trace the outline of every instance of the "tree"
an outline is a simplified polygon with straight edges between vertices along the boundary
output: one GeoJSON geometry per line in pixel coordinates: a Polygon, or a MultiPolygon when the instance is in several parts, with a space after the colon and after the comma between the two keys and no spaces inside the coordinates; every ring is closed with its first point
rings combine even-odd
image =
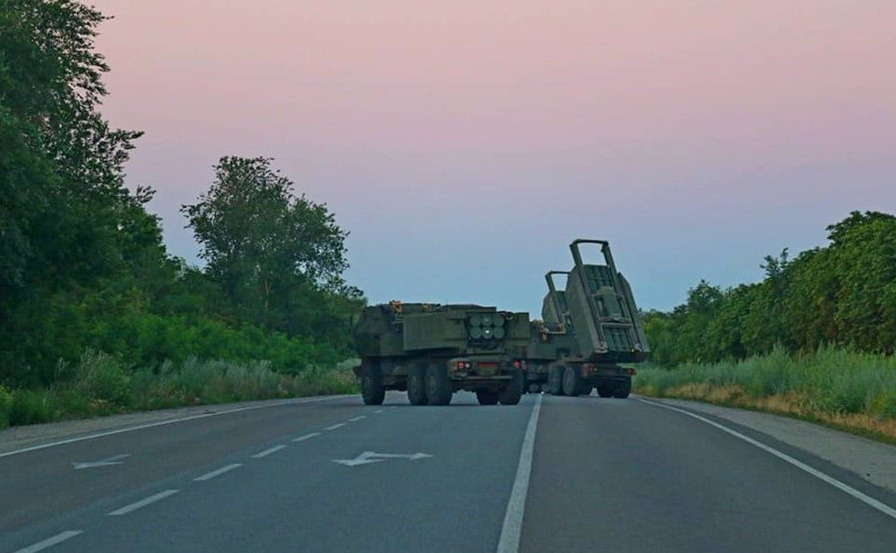
{"type": "Polygon", "coordinates": [[[142,278],[166,266],[158,219],[143,208],[152,193],[144,187],[132,193],[125,187],[123,167],[138,132],[113,129],[97,110],[105,91],[101,76],[109,69],[93,45],[97,27],[105,18],[100,12],[73,0],[0,0],[0,378],[19,375],[29,365],[42,371],[44,382],[59,357],[76,358],[82,353],[61,344],[78,344],[78,348],[89,347],[84,336],[76,336],[73,324],[51,324],[50,311],[71,315],[76,303],[87,297],[113,297],[116,294],[91,294],[110,285],[122,290],[142,287],[142,278]]]}
{"type": "Polygon", "coordinates": [[[335,222],[335,218],[326,207],[292,192],[293,183],[271,167],[271,158],[223,157],[215,167],[215,179],[210,189],[201,195],[197,203],[181,207],[202,249],[200,255],[207,263],[207,272],[221,284],[223,291],[243,317],[268,327],[290,327],[290,297],[321,289],[337,290],[342,272],[347,268],[344,241],[347,235],[335,222]]]}

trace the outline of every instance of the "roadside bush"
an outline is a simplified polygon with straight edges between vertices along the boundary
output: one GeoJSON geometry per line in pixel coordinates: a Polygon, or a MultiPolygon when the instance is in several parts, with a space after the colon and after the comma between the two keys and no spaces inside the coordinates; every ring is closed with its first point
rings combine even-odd
{"type": "Polygon", "coordinates": [[[106,405],[112,408],[127,408],[132,402],[130,382],[130,375],[117,359],[107,354],[88,350],[75,367],[72,378],[71,389],[87,400],[93,402],[101,409],[106,405]]]}
{"type": "Polygon", "coordinates": [[[13,399],[12,394],[0,384],[0,429],[5,428],[10,425],[10,415],[13,399]]]}
{"type": "Polygon", "coordinates": [[[53,420],[54,411],[52,397],[52,392],[44,390],[29,390],[17,390],[12,395],[12,401],[9,413],[9,421],[10,425],[22,425],[44,423],[49,422],[53,420]]]}
{"type": "Polygon", "coordinates": [[[677,394],[676,390],[691,385],[704,386],[707,393],[713,389],[734,388],[755,399],[782,397],[810,413],[829,414],[865,414],[880,418],[896,418],[896,357],[827,346],[823,346],[814,353],[794,356],[789,356],[783,348],[775,348],[770,354],[750,357],[741,361],[726,361],[710,364],[683,364],[671,370],[648,366],[640,369],[634,381],[635,391],[649,395],[664,396],[677,394]]]}

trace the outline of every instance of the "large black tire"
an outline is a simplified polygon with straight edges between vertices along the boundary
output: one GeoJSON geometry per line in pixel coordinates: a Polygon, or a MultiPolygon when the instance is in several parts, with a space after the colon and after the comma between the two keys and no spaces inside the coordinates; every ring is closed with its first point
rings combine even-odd
{"type": "Polygon", "coordinates": [[[409,371],[407,381],[407,393],[410,404],[415,405],[427,405],[427,397],[425,387],[425,371],[423,367],[413,366],[409,371]]]}
{"type": "Polygon", "coordinates": [[[613,392],[613,397],[621,399],[624,399],[628,397],[631,391],[631,379],[630,378],[622,382],[618,383],[616,387],[613,392]]]}
{"type": "Polygon", "coordinates": [[[425,386],[426,394],[429,405],[446,405],[450,404],[453,394],[453,384],[448,376],[446,367],[436,364],[432,364],[426,370],[425,379],[426,377],[425,386]]]}
{"type": "Polygon", "coordinates": [[[364,404],[369,405],[381,405],[384,401],[386,391],[382,381],[381,369],[377,364],[371,363],[364,368],[361,378],[361,393],[364,404]]]}
{"type": "Polygon", "coordinates": [[[521,400],[523,388],[523,380],[522,373],[518,370],[513,370],[513,377],[502,390],[499,391],[498,398],[502,405],[517,405],[521,400]]]}
{"type": "Polygon", "coordinates": [[[613,385],[601,384],[596,386],[598,395],[602,398],[608,398],[613,396],[614,389],[613,385]]]}
{"type": "Polygon", "coordinates": [[[553,395],[563,395],[563,367],[551,367],[549,371],[548,388],[549,392],[553,395]]]}
{"type": "Polygon", "coordinates": [[[576,396],[580,394],[583,386],[581,375],[578,370],[571,366],[567,366],[563,374],[563,393],[568,396],[576,396]]]}
{"type": "Polygon", "coordinates": [[[478,401],[480,405],[496,405],[498,402],[498,393],[493,391],[487,390],[480,390],[476,392],[476,396],[478,401]]]}

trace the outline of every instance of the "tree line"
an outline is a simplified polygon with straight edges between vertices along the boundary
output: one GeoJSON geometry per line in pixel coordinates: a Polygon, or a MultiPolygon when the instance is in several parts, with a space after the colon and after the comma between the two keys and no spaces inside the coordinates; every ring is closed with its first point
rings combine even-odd
{"type": "Polygon", "coordinates": [[[791,259],[786,248],[778,256],[767,256],[761,267],[765,273],[762,281],[724,289],[702,281],[689,291],[686,302],[669,312],[651,311],[644,315],[644,324],[655,362],[669,366],[687,362],[714,362],[764,354],[777,347],[791,353],[812,352],[823,346],[845,347],[859,351],[893,354],[896,349],[896,215],[870,211],[852,213],[842,221],[827,227],[829,244],[805,251],[791,259]]]}
{"type": "Polygon", "coordinates": [[[15,387],[49,386],[68,377],[67,368],[90,349],[112,355],[129,365],[146,367],[190,357],[239,360],[268,359],[279,371],[296,372],[307,366],[332,364],[350,354],[349,331],[352,317],[364,303],[363,293],[342,281],[346,263],[345,233],[327,207],[296,193],[292,182],[272,168],[272,159],[226,156],[217,163],[211,188],[182,210],[200,246],[205,268],[192,267],[165,251],[159,217],[146,210],[154,189],[126,186],[124,167],[141,132],[113,128],[98,109],[106,92],[102,75],[110,69],[94,45],[98,25],[107,18],[97,10],[72,0],[0,0],[0,382],[15,387]]]}

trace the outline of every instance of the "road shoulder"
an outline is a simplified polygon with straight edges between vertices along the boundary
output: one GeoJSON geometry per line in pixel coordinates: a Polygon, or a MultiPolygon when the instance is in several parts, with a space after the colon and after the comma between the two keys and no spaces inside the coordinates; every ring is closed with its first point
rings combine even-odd
{"type": "Polygon", "coordinates": [[[652,402],[661,403],[717,417],[754,430],[809,453],[843,469],[853,473],[870,483],[896,493],[896,447],[800,420],[754,411],[724,407],[688,400],[649,398],[652,402]]]}
{"type": "Polygon", "coordinates": [[[114,431],[151,424],[164,423],[239,410],[252,409],[295,403],[318,399],[324,399],[338,396],[318,396],[311,397],[254,401],[175,408],[56,422],[43,424],[16,426],[0,431],[0,455],[10,452],[33,447],[58,440],[72,439],[99,433],[114,431]]]}

